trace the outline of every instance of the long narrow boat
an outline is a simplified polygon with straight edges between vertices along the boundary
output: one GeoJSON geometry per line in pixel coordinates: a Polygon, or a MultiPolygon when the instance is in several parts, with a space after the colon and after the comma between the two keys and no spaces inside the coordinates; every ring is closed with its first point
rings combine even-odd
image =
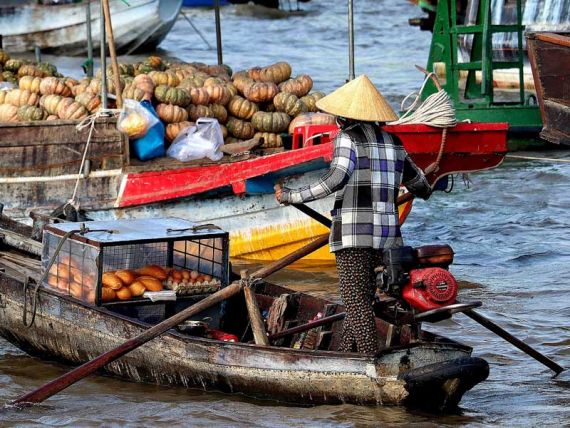
{"type": "MultiPolygon", "coordinates": [[[[409,317],[400,319],[393,307],[380,308],[376,322],[382,349],[376,356],[337,352],[341,323],[337,322],[313,331],[313,341],[286,338],[268,347],[247,343],[251,338],[243,295],[236,295],[223,303],[193,318],[211,317],[210,326],[235,336],[240,341],[231,343],[172,330],[105,367],[106,373],[133,381],[238,393],[302,404],[347,403],[374,405],[407,405],[439,410],[456,407],[465,392],[488,376],[488,365],[483,359],[471,357],[472,348],[421,329],[421,322],[409,317]]],[[[152,302],[144,298],[107,303],[97,306],[58,292],[41,283],[36,297],[38,303],[33,326],[25,328],[22,321],[25,299],[24,277],[37,282],[42,272],[37,258],[4,246],[0,240],[0,255],[0,335],[31,355],[75,365],[85,362],[139,334],[151,326],[203,299],[206,295],[179,296],[175,302],[152,302]]],[[[315,318],[319,312],[327,316],[342,313],[343,306],[269,283],[257,284],[256,297],[262,311],[269,311],[277,299],[289,303],[279,309],[281,325],[302,324],[315,318]]],[[[120,233],[135,234],[140,226],[116,222],[94,222],[94,229],[112,227],[116,234],[114,239],[128,244],[122,251],[137,251],[135,241],[123,237],[120,233]]],[[[159,229],[157,220],[145,225],[150,234],[140,233],[143,245],[150,242],[159,229]]],[[[189,222],[170,219],[167,225],[188,229],[189,222]]],[[[135,267],[141,260],[124,258],[120,260],[135,267]]],[[[106,265],[106,256],[101,253],[98,266],[106,265]]],[[[59,231],[71,229],[78,226],[67,223],[59,231]]],[[[24,232],[27,228],[20,226],[17,232],[24,232]]],[[[8,223],[0,218],[3,227],[8,223]]],[[[22,243],[28,240],[21,234],[22,243]]]]}
{"type": "MultiPolygon", "coordinates": [[[[78,175],[88,130],[77,131],[73,121],[0,124],[0,193],[6,214],[16,218],[26,218],[29,208],[50,211],[70,200],[78,181],[77,201],[91,219],[105,219],[173,215],[197,221],[212,221],[231,232],[233,243],[232,257],[262,260],[273,260],[326,232],[322,226],[308,219],[291,207],[280,207],[274,202],[273,185],[278,180],[287,178],[292,186],[311,183],[327,168],[332,156],[332,143],[321,140],[322,144],[308,145],[318,140],[307,134],[296,150],[271,149],[237,157],[226,156],[219,163],[200,161],[182,163],[170,158],[161,158],[143,163],[129,158],[128,140],[116,128],[112,119],[98,121],[87,156],[89,163],[87,174],[78,175]]],[[[495,167],[501,163],[506,152],[506,124],[472,124],[462,123],[449,131],[438,175],[481,170],[495,167]]],[[[401,125],[392,129],[402,139],[407,150],[419,166],[424,168],[436,160],[441,148],[441,130],[421,125],[401,125]]],[[[325,199],[311,204],[319,212],[328,214],[332,201],[325,199]]],[[[310,256],[316,260],[332,260],[327,250],[321,250],[310,256]]],[[[402,219],[409,211],[409,205],[401,210],[402,219]]]]}
{"type": "MultiPolygon", "coordinates": [[[[68,55],[78,55],[86,52],[86,2],[76,2],[65,4],[41,4],[36,0],[0,0],[0,25],[4,50],[14,53],[33,51],[36,46],[46,52],[61,53],[68,55]]],[[[114,36],[118,53],[130,53],[138,49],[153,49],[163,40],[174,24],[182,5],[182,0],[129,0],[128,2],[116,1],[110,2],[111,13],[113,18],[114,36]]],[[[100,26],[99,16],[100,12],[99,1],[90,1],[91,23],[94,47],[98,48],[100,38],[99,34],[100,26]]]]}
{"type": "Polygon", "coordinates": [[[542,32],[538,33],[526,33],[528,48],[528,52],[537,91],[537,96],[541,111],[543,126],[540,136],[544,139],[556,144],[570,145],[570,34],[561,34],[542,32]]]}

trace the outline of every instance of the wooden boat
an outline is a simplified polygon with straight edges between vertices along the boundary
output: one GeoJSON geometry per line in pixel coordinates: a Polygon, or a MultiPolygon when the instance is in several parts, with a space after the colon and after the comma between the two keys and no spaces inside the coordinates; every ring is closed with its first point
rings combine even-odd
{"type": "MultiPolygon", "coordinates": [[[[440,336],[421,330],[421,322],[396,323],[393,310],[390,315],[383,312],[381,302],[376,322],[383,349],[376,355],[367,355],[337,352],[341,322],[323,326],[318,339],[309,344],[306,340],[298,350],[289,338],[270,346],[262,346],[246,343],[252,338],[242,295],[236,295],[223,303],[193,318],[211,317],[210,325],[241,338],[238,344],[195,336],[172,330],[105,367],[106,373],[133,381],[246,394],[253,397],[274,399],[303,405],[345,403],[376,405],[407,405],[439,410],[456,407],[465,392],[488,376],[488,365],[483,359],[471,357],[471,348],[440,336]]],[[[179,296],[176,302],[150,302],[145,299],[107,303],[102,306],[96,306],[56,292],[42,284],[38,290],[38,304],[33,325],[29,329],[22,326],[25,296],[22,274],[38,281],[40,274],[40,264],[36,257],[11,249],[10,253],[0,252],[0,335],[31,355],[75,365],[85,362],[137,335],[152,325],[206,297],[205,295],[179,296]]],[[[327,300],[314,297],[269,283],[262,283],[256,287],[256,297],[262,311],[269,309],[275,299],[288,295],[293,303],[285,307],[283,323],[302,323],[312,320],[318,312],[327,315],[342,313],[343,307],[327,300]]],[[[20,244],[30,240],[22,234],[31,231],[19,225],[16,232],[4,229],[14,224],[2,217],[0,221],[0,237],[5,231],[20,236],[20,244]]],[[[96,223],[94,228],[111,226],[120,230],[118,223],[96,223]]]]}
{"type": "MultiPolygon", "coordinates": [[[[316,137],[307,130],[303,137],[308,144],[298,143],[295,150],[271,149],[261,153],[233,157],[227,156],[219,163],[197,161],[182,163],[170,158],[162,158],[142,163],[129,158],[127,139],[117,131],[112,120],[101,120],[97,125],[88,154],[90,166],[88,173],[77,176],[88,131],[76,131],[74,121],[0,124],[0,191],[5,212],[13,218],[27,217],[29,208],[48,212],[69,201],[79,178],[77,197],[81,207],[91,219],[137,218],[173,215],[199,222],[214,222],[232,233],[233,250],[231,256],[259,260],[273,260],[328,231],[291,207],[277,206],[273,196],[273,186],[277,180],[287,178],[293,187],[315,181],[332,158],[332,142],[316,137]]],[[[464,123],[449,131],[438,175],[492,168],[500,164],[506,152],[506,124],[468,124],[464,123]]],[[[441,145],[441,130],[425,126],[401,125],[391,130],[399,135],[409,153],[420,167],[425,168],[437,158],[441,145]]],[[[310,204],[320,212],[328,214],[332,202],[326,199],[310,204]]],[[[325,248],[310,256],[314,260],[333,261],[329,252],[325,248]]],[[[407,205],[401,210],[402,220],[412,206],[407,205]]]]}
{"type": "Polygon", "coordinates": [[[540,105],[543,126],[540,136],[551,143],[570,145],[570,91],[567,87],[570,83],[570,35],[552,33],[538,32],[526,34],[529,56],[534,78],[538,101],[540,105]]]}
{"type": "MultiPolygon", "coordinates": [[[[79,55],[86,53],[86,2],[76,2],[65,4],[40,4],[35,0],[16,1],[8,0],[0,0],[0,25],[4,50],[14,53],[32,51],[37,47],[46,52],[69,55],[79,55]]],[[[129,54],[138,50],[153,49],[163,40],[174,24],[182,5],[182,0],[129,0],[128,5],[121,1],[110,2],[116,48],[119,53],[129,54]]],[[[91,25],[94,48],[98,49],[100,37],[100,24],[99,20],[100,8],[100,1],[91,1],[91,25]]]]}

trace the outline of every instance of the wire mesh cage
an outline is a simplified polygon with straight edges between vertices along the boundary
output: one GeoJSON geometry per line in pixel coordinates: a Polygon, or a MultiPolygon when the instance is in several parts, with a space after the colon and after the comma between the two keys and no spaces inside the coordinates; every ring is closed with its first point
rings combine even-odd
{"type": "Polygon", "coordinates": [[[91,304],[104,304],[116,302],[139,302],[147,291],[157,292],[166,288],[174,291],[177,295],[210,293],[229,283],[229,234],[212,225],[197,226],[190,222],[174,218],[161,219],[102,221],[86,223],[87,228],[80,232],[80,223],[64,223],[47,226],[44,231],[43,265],[46,270],[60,243],[64,240],[44,284],[53,290],[91,304]],[[66,234],[76,231],[66,239],[66,234]]]}

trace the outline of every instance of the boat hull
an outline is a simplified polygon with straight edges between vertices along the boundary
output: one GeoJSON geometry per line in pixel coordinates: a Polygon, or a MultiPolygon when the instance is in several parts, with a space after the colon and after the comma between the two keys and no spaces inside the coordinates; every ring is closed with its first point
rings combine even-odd
{"type": "Polygon", "coordinates": [[[565,35],[553,33],[528,33],[527,38],[528,50],[543,122],[543,128],[540,135],[543,139],[556,144],[570,145],[570,34],[565,35]]]}
{"type": "MultiPolygon", "coordinates": [[[[165,334],[106,366],[106,373],[133,381],[246,394],[250,396],[303,404],[346,403],[378,405],[396,405],[417,403],[417,378],[412,370],[432,365],[456,364],[469,357],[472,349],[455,343],[419,343],[383,351],[375,357],[324,351],[311,351],[223,342],[191,337],[172,332],[165,334]]],[[[33,328],[22,328],[23,296],[22,283],[0,273],[0,335],[31,355],[75,365],[83,363],[143,332],[147,326],[134,320],[114,314],[104,309],[86,306],[76,301],[40,289],[38,309],[33,328]]],[[[465,391],[487,376],[484,368],[467,377],[455,375],[433,378],[430,389],[433,396],[442,397],[436,402],[430,402],[430,407],[439,409],[456,405],[465,391]]]]}
{"type": "MultiPolygon", "coordinates": [[[[249,155],[241,159],[225,157],[221,163],[198,161],[184,163],[165,158],[139,164],[128,157],[128,140],[116,130],[113,120],[103,120],[97,124],[88,154],[91,167],[88,174],[78,175],[88,130],[77,132],[73,121],[56,121],[43,124],[0,124],[0,193],[6,214],[12,217],[24,218],[30,209],[50,212],[70,200],[78,181],[77,200],[88,217],[96,220],[166,216],[176,216],[198,222],[214,222],[230,232],[232,240],[232,257],[254,260],[275,260],[321,235],[328,233],[326,229],[292,207],[280,207],[275,201],[272,188],[276,182],[283,180],[292,188],[315,182],[328,166],[332,157],[332,142],[259,156],[249,155]],[[20,163],[14,166],[14,158],[20,163]]],[[[503,160],[506,150],[506,125],[460,124],[449,131],[444,153],[436,174],[429,177],[433,183],[437,177],[458,172],[475,171],[496,167],[503,160]]],[[[417,165],[424,169],[436,159],[441,146],[442,130],[421,125],[393,127],[417,165]]],[[[311,204],[317,211],[328,216],[333,203],[332,197],[311,204]]],[[[327,249],[322,249],[308,257],[323,262],[332,262],[333,258],[327,249]]],[[[402,222],[411,208],[411,203],[401,207],[400,218],[402,222]]]]}
{"type": "MultiPolygon", "coordinates": [[[[86,53],[86,12],[84,4],[47,5],[39,5],[35,2],[28,2],[22,6],[14,7],[3,7],[0,16],[0,27],[3,33],[3,46],[8,52],[15,53],[33,51],[37,45],[42,51],[56,54],[77,55],[86,53]]],[[[158,45],[174,24],[183,0],[131,0],[128,6],[122,1],[110,2],[115,42],[118,53],[130,53],[142,48],[158,45]]],[[[91,25],[94,49],[98,49],[100,37],[99,2],[92,1],[91,6],[91,25]]]]}

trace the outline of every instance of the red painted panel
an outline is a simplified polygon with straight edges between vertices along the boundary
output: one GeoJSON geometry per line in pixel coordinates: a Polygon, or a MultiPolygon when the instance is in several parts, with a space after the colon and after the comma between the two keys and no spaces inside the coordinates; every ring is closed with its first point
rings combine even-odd
{"type": "MultiPolygon", "coordinates": [[[[305,129],[295,128],[294,140],[306,142],[306,146],[298,149],[238,162],[184,168],[153,172],[133,173],[127,175],[124,190],[119,202],[120,207],[131,206],[180,198],[231,185],[237,193],[244,190],[245,180],[319,159],[330,162],[332,155],[332,144],[329,138],[323,137],[321,145],[311,145],[316,140],[309,138],[315,134],[337,130],[335,125],[313,125],[305,129]]],[[[440,176],[454,172],[473,171],[495,167],[502,161],[506,152],[506,132],[509,125],[498,123],[461,123],[449,130],[444,155],[436,175],[440,176]]],[[[387,131],[394,133],[400,137],[407,151],[421,168],[425,168],[435,160],[440,149],[442,129],[421,125],[397,125],[385,127],[387,131]]]]}

